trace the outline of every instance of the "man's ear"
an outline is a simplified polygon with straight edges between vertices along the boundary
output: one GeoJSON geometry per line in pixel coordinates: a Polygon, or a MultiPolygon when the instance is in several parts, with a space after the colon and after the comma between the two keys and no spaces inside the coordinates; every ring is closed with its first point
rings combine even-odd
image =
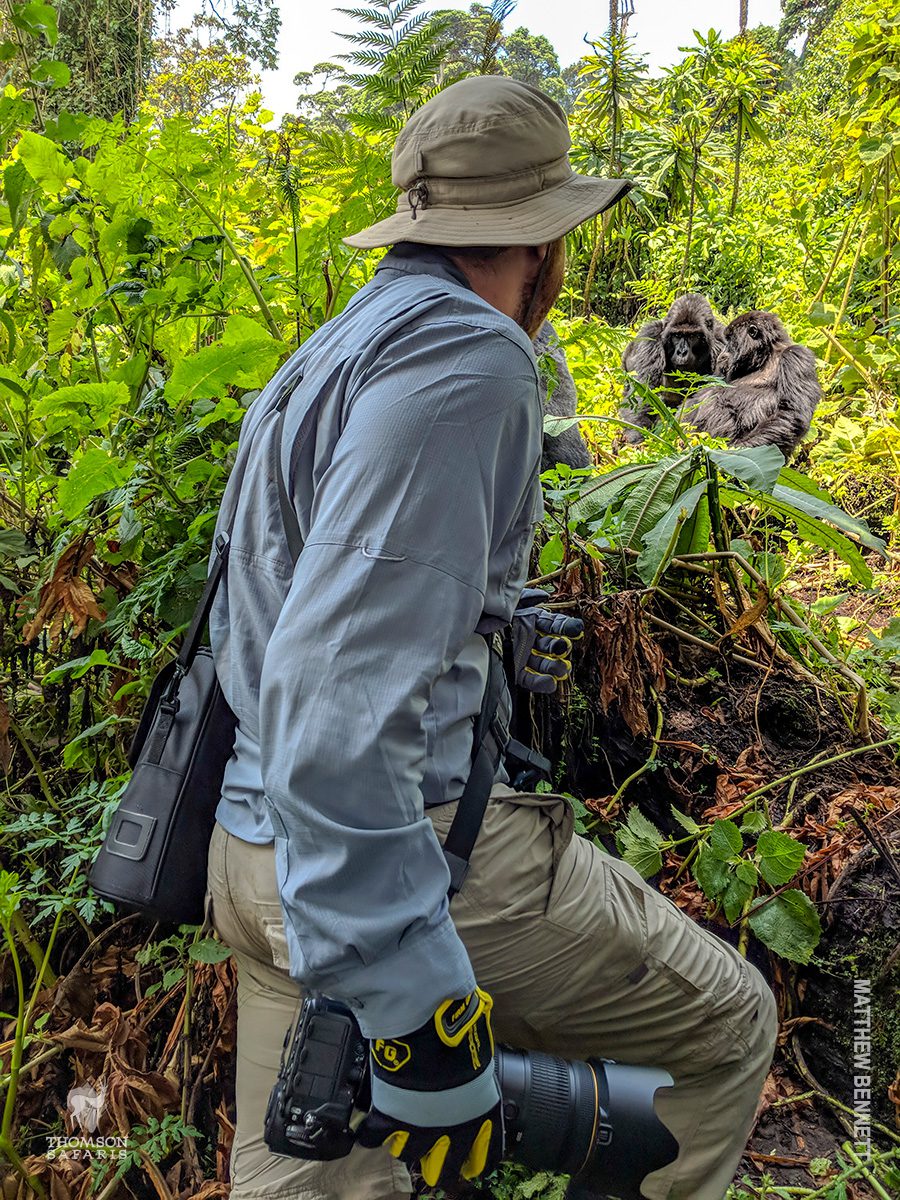
{"type": "Polygon", "coordinates": [[[544,243],[536,246],[526,247],[528,253],[532,279],[536,278],[537,274],[543,265],[549,250],[550,243],[544,243]]]}

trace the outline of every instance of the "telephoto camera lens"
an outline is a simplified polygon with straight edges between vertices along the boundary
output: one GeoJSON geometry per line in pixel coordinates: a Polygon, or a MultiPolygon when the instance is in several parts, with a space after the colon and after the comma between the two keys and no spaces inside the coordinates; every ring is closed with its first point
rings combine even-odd
{"type": "Polygon", "coordinates": [[[642,1200],[640,1185],[646,1175],[674,1161],[679,1145],[654,1112],[653,1101],[658,1088],[673,1086],[671,1076],[660,1068],[625,1065],[593,1059],[586,1062],[570,1061],[548,1054],[497,1047],[496,1069],[503,1102],[508,1156],[526,1166],[573,1176],[567,1194],[570,1200],[642,1200]]]}

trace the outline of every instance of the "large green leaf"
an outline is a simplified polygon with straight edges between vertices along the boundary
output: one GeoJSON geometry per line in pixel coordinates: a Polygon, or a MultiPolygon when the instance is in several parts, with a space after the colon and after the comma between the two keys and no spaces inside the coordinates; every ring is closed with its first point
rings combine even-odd
{"type": "Polygon", "coordinates": [[[129,471],[119,460],[114,458],[103,448],[91,447],[74,463],[65,479],[59,485],[57,496],[59,506],[63,516],[70,520],[84,510],[90,502],[98,496],[123,484],[128,477],[129,471]]]}
{"type": "Polygon", "coordinates": [[[779,485],[815,496],[827,503],[833,503],[832,498],[825,490],[821,488],[807,475],[789,466],[784,466],[781,471],[777,481],[779,485]]]}
{"type": "Polygon", "coordinates": [[[718,898],[728,885],[730,878],[730,870],[728,864],[714,853],[706,842],[700,848],[693,870],[693,874],[704,893],[708,898],[714,900],[718,898]]]}
{"type": "Polygon", "coordinates": [[[128,388],[123,383],[104,383],[90,382],[60,388],[42,397],[34,407],[34,416],[43,421],[45,433],[53,434],[68,428],[82,432],[86,430],[104,428],[115,414],[128,403],[130,397],[128,388]]]}
{"type": "Polygon", "coordinates": [[[715,822],[711,829],[709,840],[709,847],[712,854],[725,861],[741,853],[743,843],[742,836],[737,826],[732,820],[720,819],[715,822]]]}
{"type": "Polygon", "coordinates": [[[682,490],[693,469],[690,455],[682,455],[660,461],[630,489],[619,510],[619,544],[634,549],[640,549],[644,535],[653,528],[668,511],[678,495],[682,490]]]}
{"type": "Polygon", "coordinates": [[[722,472],[746,483],[754,489],[769,492],[773,490],[785,465],[784,456],[776,446],[760,446],[725,450],[706,449],[706,453],[722,472]]]}
{"type": "Polygon", "coordinates": [[[615,469],[603,476],[592,479],[588,485],[582,489],[580,495],[570,506],[570,516],[580,522],[587,522],[595,519],[602,515],[613,501],[628,487],[632,485],[644,475],[653,470],[656,464],[652,463],[632,463],[615,469]]]}
{"type": "Polygon", "coordinates": [[[736,921],[741,915],[745,906],[755,892],[758,880],[757,869],[752,862],[744,860],[729,869],[729,876],[727,884],[722,895],[722,902],[726,918],[730,922],[736,921]]]}
{"type": "Polygon", "coordinates": [[[238,316],[230,318],[225,334],[221,340],[178,362],[165,388],[166,398],[171,405],[179,409],[197,400],[222,397],[231,386],[247,389],[262,387],[272,375],[283,351],[283,346],[274,340],[268,332],[248,318],[238,316]]]}
{"type": "Polygon", "coordinates": [[[578,416],[572,417],[558,417],[546,415],[543,422],[543,431],[545,436],[552,437],[557,437],[564,432],[573,426],[578,424],[579,420],[578,416]]]}
{"type": "Polygon", "coordinates": [[[706,494],[707,484],[704,480],[681,493],[668,510],[652,529],[643,535],[644,548],[640,553],[636,563],[637,571],[644,583],[649,585],[655,577],[660,567],[666,565],[666,561],[672,557],[677,541],[675,537],[676,529],[693,515],[700,501],[706,494]]]}
{"type": "Polygon", "coordinates": [[[619,826],[616,832],[617,847],[625,861],[635,868],[642,877],[647,878],[659,872],[662,868],[662,857],[660,848],[664,841],[663,836],[656,826],[646,818],[636,806],[632,806],[629,810],[624,824],[619,826]]]}
{"type": "Polygon", "coordinates": [[[749,925],[758,938],[775,953],[791,961],[807,963],[821,936],[821,928],[817,911],[808,897],[798,889],[792,889],[754,906],[749,915],[749,925]]]}
{"type": "Polygon", "coordinates": [[[5,168],[3,174],[3,185],[4,193],[14,227],[18,228],[25,215],[25,207],[22,202],[35,190],[35,182],[22,161],[17,160],[5,168]]]}
{"type": "Polygon", "coordinates": [[[872,533],[865,523],[851,516],[835,505],[815,495],[779,484],[772,493],[776,498],[796,507],[813,517],[825,521],[854,536],[865,546],[886,557],[886,546],[884,541],[872,533]]]}
{"type": "Polygon", "coordinates": [[[36,133],[27,130],[22,136],[17,147],[18,157],[29,174],[46,194],[56,196],[68,187],[68,180],[74,175],[74,167],[70,160],[61,152],[52,140],[36,133]]]}
{"type": "MultiPolygon", "coordinates": [[[[793,526],[802,539],[827,550],[832,551],[850,567],[852,576],[868,588],[872,582],[872,572],[859,550],[843,533],[806,513],[796,506],[767,493],[756,493],[755,498],[760,508],[772,513],[793,526]]],[[[746,494],[723,488],[720,491],[720,499],[732,506],[738,506],[746,503],[746,494]]]]}
{"type": "Polygon", "coordinates": [[[56,9],[50,3],[30,2],[13,4],[10,13],[13,23],[20,29],[36,37],[41,35],[45,36],[50,45],[55,45],[58,39],[57,16],[56,9]]]}
{"type": "Polygon", "coordinates": [[[757,846],[760,873],[767,883],[774,887],[782,886],[795,876],[801,865],[806,853],[804,846],[785,833],[775,830],[768,830],[761,833],[758,839],[757,846]]]}
{"type": "Polygon", "coordinates": [[[0,528],[0,557],[9,558],[21,557],[27,554],[30,548],[27,539],[18,529],[0,528]]]}

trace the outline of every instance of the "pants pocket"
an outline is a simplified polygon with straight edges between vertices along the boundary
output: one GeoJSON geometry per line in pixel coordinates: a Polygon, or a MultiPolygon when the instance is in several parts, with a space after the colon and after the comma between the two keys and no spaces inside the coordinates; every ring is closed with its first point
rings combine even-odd
{"type": "Polygon", "coordinates": [[[549,826],[551,843],[550,868],[551,873],[555,878],[563,858],[574,837],[575,815],[570,801],[564,796],[553,793],[533,793],[517,792],[511,789],[501,792],[495,788],[493,796],[501,802],[517,808],[532,809],[538,810],[549,826]]]}
{"type": "Polygon", "coordinates": [[[748,976],[745,962],[733,947],[695,922],[664,897],[656,894],[649,913],[648,965],[664,975],[683,992],[697,1001],[708,1016],[731,1013],[736,1008],[748,987],[748,976]]]}

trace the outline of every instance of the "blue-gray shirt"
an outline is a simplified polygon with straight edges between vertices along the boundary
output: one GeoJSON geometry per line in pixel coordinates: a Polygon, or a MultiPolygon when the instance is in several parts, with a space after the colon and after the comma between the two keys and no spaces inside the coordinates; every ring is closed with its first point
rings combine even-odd
{"type": "Polygon", "coordinates": [[[251,842],[276,844],[276,863],[293,978],[351,1004],[367,1036],[397,1036],[419,1027],[445,998],[466,993],[475,985],[471,965],[447,911],[448,869],[424,807],[457,798],[465,784],[486,674],[487,647],[475,629],[483,615],[509,620],[525,580],[534,527],[543,512],[539,480],[543,415],[534,352],[524,331],[472,291],[463,274],[437,252],[402,245],[385,255],[372,281],[293,355],[249,408],[241,433],[236,466],[223,500],[217,529],[234,517],[229,564],[210,619],[212,644],[221,687],[238,720],[236,747],[227,769],[217,819],[230,833],[251,842]],[[275,404],[289,391],[279,460],[304,547],[292,568],[277,492],[275,404]]]}

